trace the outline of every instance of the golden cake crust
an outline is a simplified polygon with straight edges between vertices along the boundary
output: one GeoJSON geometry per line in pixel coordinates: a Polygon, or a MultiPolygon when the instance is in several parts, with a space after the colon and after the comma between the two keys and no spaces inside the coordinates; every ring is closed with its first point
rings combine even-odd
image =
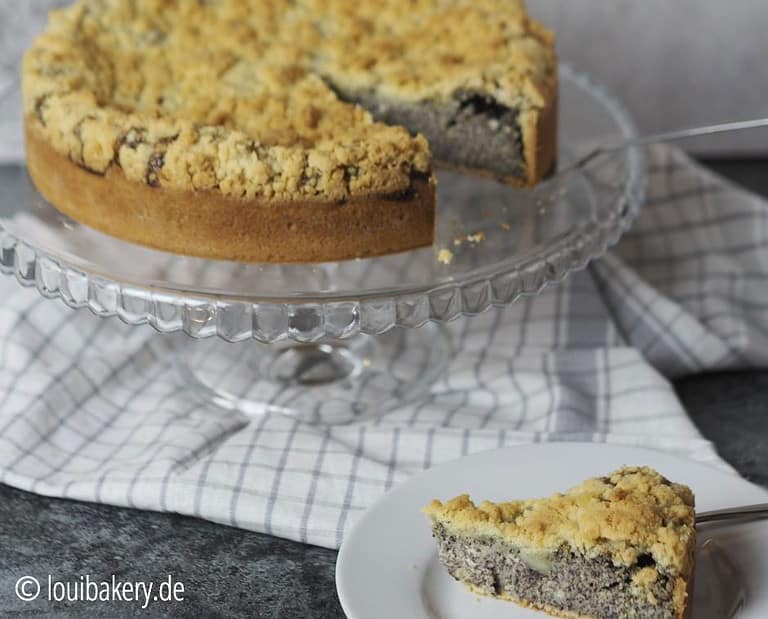
{"type": "Polygon", "coordinates": [[[290,202],[260,199],[236,199],[211,190],[175,191],[153,187],[127,179],[120,167],[112,166],[102,175],[91,173],[54,150],[28,122],[27,127],[27,159],[29,173],[43,196],[72,218],[106,233],[151,247],[183,254],[245,262],[314,262],[332,259],[337,260],[395,252],[431,244],[434,224],[434,183],[427,177],[414,180],[408,196],[354,196],[342,203],[318,202],[290,202]]]}
{"type": "Polygon", "coordinates": [[[573,612],[558,609],[546,604],[535,604],[517,597],[512,596],[504,592],[498,594],[493,596],[488,596],[488,594],[481,589],[464,582],[465,587],[474,594],[486,597],[492,597],[502,599],[516,604],[523,607],[544,612],[549,615],[566,619],[594,619],[591,617],[573,612]]]}
{"type": "MultiPolygon", "coordinates": [[[[694,498],[690,489],[683,485],[671,483],[650,467],[624,467],[605,477],[590,479],[564,493],[545,498],[506,502],[496,504],[488,501],[476,506],[467,495],[461,495],[445,503],[435,500],[423,510],[429,516],[462,534],[497,536],[513,543],[536,549],[554,550],[564,543],[588,556],[608,554],[617,565],[633,565],[642,554],[650,554],[660,569],[671,575],[688,575],[692,569],[695,534],[694,498]]],[[[676,597],[685,597],[685,582],[681,579],[677,586],[676,597]]],[[[642,573],[634,584],[639,587],[646,585],[642,573]]]]}
{"type": "Polygon", "coordinates": [[[383,100],[438,101],[462,90],[487,92],[500,102],[519,109],[524,150],[529,160],[528,182],[533,182],[549,171],[553,162],[557,77],[551,34],[527,18],[522,0],[393,0],[389,2],[334,0],[213,0],[204,3],[181,0],[116,0],[109,2],[82,2],[52,14],[50,26],[24,57],[23,82],[25,113],[43,141],[76,163],[102,175],[112,166],[120,167],[127,180],[178,191],[212,190],[237,199],[332,200],[408,191],[414,176],[429,173],[431,165],[427,141],[401,128],[374,122],[368,112],[339,100],[327,80],[345,89],[374,91],[383,100]]]}
{"type": "MultiPolygon", "coordinates": [[[[493,596],[516,604],[523,607],[544,612],[549,615],[566,619],[593,619],[592,617],[578,613],[561,609],[545,604],[535,604],[520,598],[514,597],[503,592],[493,596]]],[[[688,619],[691,615],[691,605],[686,603],[686,598],[692,599],[693,589],[692,590],[693,581],[692,576],[688,583],[687,591],[683,578],[675,578],[675,587],[673,603],[676,609],[676,614],[675,619],[688,619]],[[680,592],[682,586],[682,596],[680,592]]],[[[487,596],[486,592],[479,588],[475,587],[468,583],[464,583],[465,587],[474,594],[483,596],[487,596]]]]}

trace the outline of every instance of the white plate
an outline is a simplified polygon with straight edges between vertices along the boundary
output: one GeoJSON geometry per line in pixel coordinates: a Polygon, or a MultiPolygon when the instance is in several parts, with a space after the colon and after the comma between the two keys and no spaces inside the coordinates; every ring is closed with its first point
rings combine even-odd
{"type": "MultiPolygon", "coordinates": [[[[455,582],[439,564],[427,519],[419,510],[433,498],[447,499],[467,491],[475,499],[505,500],[547,495],[570,487],[589,477],[599,476],[623,465],[650,465],[672,480],[690,485],[696,494],[697,509],[704,510],[768,501],[768,492],[738,477],[702,464],[652,450],[600,444],[551,443],[507,448],[473,455],[431,469],[394,488],[363,515],[344,540],[337,560],[336,581],[341,604],[350,619],[435,618],[536,618],[544,615],[507,603],[474,595],[455,582]]],[[[719,528],[703,527],[699,531],[694,619],[731,617],[761,619],[768,618],[768,525],[767,521],[719,528]]]]}

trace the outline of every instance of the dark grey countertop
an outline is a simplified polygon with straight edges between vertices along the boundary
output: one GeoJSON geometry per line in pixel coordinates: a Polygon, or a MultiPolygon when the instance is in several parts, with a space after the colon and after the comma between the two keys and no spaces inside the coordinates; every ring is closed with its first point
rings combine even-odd
{"type": "MultiPolygon", "coordinates": [[[[146,512],[40,497],[0,485],[0,616],[22,612],[42,615],[115,617],[139,615],[185,617],[223,617],[246,616],[291,618],[344,616],[336,598],[334,576],[336,552],[175,515],[146,512]],[[185,585],[184,602],[154,603],[144,612],[138,603],[59,603],[54,607],[40,600],[27,604],[18,600],[13,591],[16,580],[27,574],[40,577],[50,574],[63,581],[75,581],[85,573],[97,580],[107,580],[114,574],[121,580],[161,582],[169,574],[185,585]]],[[[700,375],[676,381],[676,388],[689,413],[704,435],[715,443],[721,455],[749,479],[768,487],[768,370],[700,375]]],[[[768,196],[768,161],[732,161],[709,162],[721,173],[768,196]]]]}

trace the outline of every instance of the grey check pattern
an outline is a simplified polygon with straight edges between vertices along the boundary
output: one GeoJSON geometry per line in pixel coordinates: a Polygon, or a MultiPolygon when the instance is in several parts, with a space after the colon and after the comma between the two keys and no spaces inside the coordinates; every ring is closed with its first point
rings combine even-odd
{"type": "Polygon", "coordinates": [[[0,314],[0,482],[42,494],[178,513],[330,547],[337,547],[358,516],[391,486],[430,466],[477,451],[537,441],[576,440],[650,446],[721,465],[710,443],[700,437],[676,398],[667,378],[703,370],[765,365],[768,361],[768,291],[762,283],[768,268],[768,204],[696,166],[679,151],[659,147],[651,152],[650,196],[637,224],[608,256],[536,297],[450,325],[458,351],[443,379],[436,383],[429,398],[374,421],[330,428],[309,426],[276,414],[253,419],[205,405],[186,390],[168,358],[158,353],[155,334],[147,327],[132,328],[45,300],[5,279],[0,314]]]}

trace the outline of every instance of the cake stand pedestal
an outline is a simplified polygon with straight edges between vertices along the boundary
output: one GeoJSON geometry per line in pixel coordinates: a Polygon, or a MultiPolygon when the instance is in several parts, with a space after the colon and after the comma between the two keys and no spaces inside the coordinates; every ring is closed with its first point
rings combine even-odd
{"type": "MultiPolygon", "coordinates": [[[[319,424],[343,423],[378,415],[426,395],[453,355],[446,322],[508,304],[523,295],[532,295],[604,253],[630,225],[642,201],[645,180],[642,152],[630,149],[545,181],[532,190],[516,190],[488,180],[440,171],[435,246],[382,257],[321,264],[244,264],[175,255],[124,242],[74,222],[50,206],[33,188],[23,168],[0,176],[0,270],[47,297],[134,325],[148,324],[167,336],[156,338],[156,346],[175,357],[181,381],[216,406],[253,416],[276,412],[319,424]]],[[[586,77],[561,66],[560,164],[564,165],[597,143],[634,137],[635,129],[621,106],[586,77]]]]}
{"type": "Polygon", "coordinates": [[[381,414],[424,396],[443,371],[450,357],[450,337],[443,325],[427,324],[418,329],[393,329],[379,336],[360,334],[345,340],[327,339],[312,343],[281,342],[273,344],[252,343],[235,347],[219,339],[193,340],[177,340],[175,359],[183,379],[204,398],[226,409],[240,411],[252,416],[275,411],[312,423],[340,423],[381,414]]]}

